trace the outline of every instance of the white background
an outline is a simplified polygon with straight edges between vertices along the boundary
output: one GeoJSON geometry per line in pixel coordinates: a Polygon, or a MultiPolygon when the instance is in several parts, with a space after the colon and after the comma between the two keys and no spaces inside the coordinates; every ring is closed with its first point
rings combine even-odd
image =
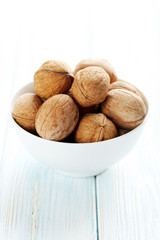
{"type": "Polygon", "coordinates": [[[7,1],[1,1],[0,8],[0,65],[1,73],[0,77],[1,87],[1,129],[5,121],[5,113],[10,96],[19,88],[23,85],[33,80],[34,73],[44,61],[51,59],[57,59],[65,61],[74,69],[75,65],[84,58],[93,57],[103,57],[107,59],[111,62],[120,78],[133,83],[146,93],[149,98],[150,107],[154,108],[155,114],[158,110],[157,105],[159,94],[159,71],[160,49],[159,45],[160,39],[160,1],[156,0],[138,0],[132,1],[124,0],[120,1],[116,0],[110,1],[98,0],[64,1],[33,1],[7,1]],[[11,80],[16,77],[16,84],[13,90],[11,80]]]}

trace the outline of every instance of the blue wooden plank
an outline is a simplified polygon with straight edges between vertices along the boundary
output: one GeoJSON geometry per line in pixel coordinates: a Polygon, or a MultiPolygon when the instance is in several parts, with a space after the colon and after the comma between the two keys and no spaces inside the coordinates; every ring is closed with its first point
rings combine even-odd
{"type": "Polygon", "coordinates": [[[11,129],[9,124],[9,130],[3,157],[4,157],[0,179],[1,190],[0,191],[0,233],[1,239],[22,240],[34,239],[43,240],[58,239],[75,239],[80,240],[82,239],[97,240],[96,212],[95,201],[95,183],[94,178],[84,178],[78,179],[66,177],[55,173],[49,168],[39,164],[22,146],[17,137],[15,132],[11,129]]]}

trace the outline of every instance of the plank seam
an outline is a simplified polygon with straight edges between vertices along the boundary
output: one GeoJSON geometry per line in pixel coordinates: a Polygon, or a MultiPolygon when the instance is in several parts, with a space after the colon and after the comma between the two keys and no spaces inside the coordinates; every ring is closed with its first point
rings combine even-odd
{"type": "Polygon", "coordinates": [[[95,185],[94,183],[95,187],[95,208],[96,212],[95,210],[96,214],[96,226],[97,230],[96,228],[97,236],[97,240],[99,240],[99,226],[98,211],[98,204],[97,189],[97,178],[95,175],[94,180],[95,185]]]}

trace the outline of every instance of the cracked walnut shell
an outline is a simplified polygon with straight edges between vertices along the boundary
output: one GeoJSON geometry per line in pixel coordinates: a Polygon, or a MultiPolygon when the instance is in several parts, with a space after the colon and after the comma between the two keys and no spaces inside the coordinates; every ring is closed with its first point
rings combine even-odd
{"type": "Polygon", "coordinates": [[[83,107],[88,107],[93,105],[98,104],[104,101],[107,95],[108,90],[110,82],[110,78],[108,74],[105,71],[105,70],[99,67],[87,67],[77,72],[74,79],[71,89],[71,92],[72,96],[79,105],[83,107]]]}
{"type": "Polygon", "coordinates": [[[146,107],[141,97],[134,93],[130,91],[123,89],[113,89],[108,92],[106,100],[102,103],[101,107],[101,111],[120,127],[126,129],[132,129],[136,127],[144,120],[146,113],[146,107]]]}
{"type": "Polygon", "coordinates": [[[47,99],[52,96],[58,94],[67,92],[70,88],[73,80],[74,79],[71,68],[65,63],[61,61],[50,60],[50,61],[45,62],[34,75],[34,88],[36,93],[43,99],[47,99]]]}
{"type": "Polygon", "coordinates": [[[79,118],[79,111],[77,106],[71,97],[65,94],[59,94],[50,98],[43,103],[38,112],[37,115],[35,124],[37,133],[43,138],[50,140],[61,140],[69,136],[76,126],[79,118]]]}
{"type": "Polygon", "coordinates": [[[107,119],[107,118],[104,114],[100,113],[96,114],[92,113],[90,114],[88,114],[84,115],[80,121],[78,126],[75,132],[75,141],[78,143],[84,143],[97,142],[110,139],[116,137],[117,135],[117,130],[115,125],[111,120],[107,119]]]}
{"type": "Polygon", "coordinates": [[[112,83],[116,81],[117,81],[117,76],[113,67],[108,60],[101,58],[91,58],[89,59],[85,59],[79,62],[76,67],[74,71],[74,76],[78,71],[90,66],[95,66],[103,68],[108,74],[110,77],[110,82],[112,83]]]}
{"type": "Polygon", "coordinates": [[[32,93],[26,93],[17,98],[13,108],[12,115],[16,122],[22,127],[26,130],[30,131],[34,131],[35,129],[35,121],[36,115],[42,103],[42,100],[36,94],[32,93]]]}

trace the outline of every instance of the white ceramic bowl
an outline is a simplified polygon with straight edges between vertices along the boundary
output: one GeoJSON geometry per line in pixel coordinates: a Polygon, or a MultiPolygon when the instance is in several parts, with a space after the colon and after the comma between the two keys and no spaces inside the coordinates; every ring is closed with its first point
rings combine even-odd
{"type": "MultiPolygon", "coordinates": [[[[147,118],[137,127],[133,130],[129,132],[124,135],[108,140],[100,142],[92,143],[68,143],[52,141],[41,138],[30,133],[26,131],[17,124],[12,117],[10,113],[12,123],[15,129],[18,134],[21,141],[29,152],[40,162],[50,167],[55,171],[59,172],[67,176],[78,177],[86,177],[98,175],[118,161],[125,157],[134,146],[138,139],[146,122],[147,118]]],[[[33,81],[22,88],[16,93],[12,99],[11,106],[11,114],[16,99],[22,94],[28,92],[34,92],[33,81]]]]}

